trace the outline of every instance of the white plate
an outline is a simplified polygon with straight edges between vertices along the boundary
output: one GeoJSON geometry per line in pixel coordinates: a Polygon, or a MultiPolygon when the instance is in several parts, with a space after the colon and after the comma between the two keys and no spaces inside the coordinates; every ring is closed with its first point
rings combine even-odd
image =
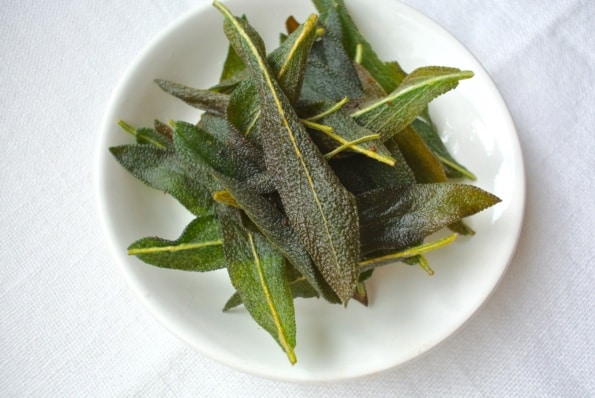
{"type": "MultiPolygon", "coordinates": [[[[378,270],[368,285],[372,299],[368,309],[353,301],[347,308],[327,304],[321,300],[296,300],[298,364],[292,366],[272,338],[255,324],[244,310],[223,314],[220,309],[233,291],[225,271],[203,274],[157,269],[126,255],[126,245],[139,238],[152,235],[176,239],[191,216],[170,197],[145,187],[121,168],[108,152],[108,147],[130,142],[130,138],[116,126],[116,120],[122,119],[136,126],[151,126],[153,119],[196,121],[198,112],[164,93],[152,82],[154,78],[164,78],[196,87],[208,87],[217,81],[227,45],[222,29],[222,17],[210,4],[199,8],[181,18],[152,41],[131,66],[114,95],[106,115],[98,143],[97,184],[101,218],[114,255],[128,283],[153,314],[178,337],[202,353],[232,367],[260,376],[291,381],[331,381],[372,374],[404,363],[431,349],[458,329],[480,306],[496,286],[513,255],[520,230],[525,199],[522,157],[513,122],[499,93],[481,64],[451,35],[425,16],[394,0],[348,0],[347,4],[356,22],[383,59],[398,59],[406,70],[425,65],[443,65],[473,70],[476,77],[462,82],[457,89],[437,99],[431,106],[432,115],[452,152],[479,177],[477,185],[500,196],[502,203],[469,219],[477,234],[472,238],[459,238],[455,243],[428,256],[436,274],[430,278],[420,269],[400,264],[378,270]]],[[[245,13],[272,49],[276,45],[286,17],[291,14],[303,21],[314,9],[309,1],[275,0],[228,0],[227,4],[237,16],[245,13]]]]}

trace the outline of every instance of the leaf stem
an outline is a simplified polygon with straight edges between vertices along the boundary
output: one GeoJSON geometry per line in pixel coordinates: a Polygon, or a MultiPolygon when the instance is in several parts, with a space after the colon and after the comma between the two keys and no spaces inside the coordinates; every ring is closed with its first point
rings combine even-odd
{"type": "Polygon", "coordinates": [[[135,137],[136,137],[137,133],[137,131],[134,127],[122,120],[118,120],[117,123],[124,131],[130,134],[135,137]]]}
{"type": "Polygon", "coordinates": [[[423,244],[406,249],[405,250],[366,260],[360,262],[360,272],[363,272],[373,268],[381,263],[398,260],[423,254],[430,251],[438,249],[451,243],[457,238],[458,234],[452,234],[447,237],[433,242],[423,244]]]}
{"type": "Polygon", "coordinates": [[[324,155],[324,159],[329,159],[333,157],[339,153],[347,149],[352,148],[356,145],[365,142],[373,140],[380,138],[380,134],[373,134],[364,136],[352,141],[345,143],[324,155]]]}
{"type": "Polygon", "coordinates": [[[302,119],[302,123],[307,127],[321,132],[336,141],[343,145],[352,145],[348,147],[354,151],[358,152],[383,163],[393,166],[395,165],[395,160],[390,157],[383,156],[371,150],[366,149],[358,145],[353,145],[348,141],[343,138],[335,133],[333,128],[329,126],[302,119]]]}
{"type": "Polygon", "coordinates": [[[138,248],[128,249],[128,255],[134,255],[154,253],[163,252],[173,252],[204,248],[214,246],[219,246],[223,244],[223,240],[216,240],[212,241],[193,243],[182,244],[170,246],[156,247],[138,248]]]}
{"type": "Polygon", "coordinates": [[[349,99],[348,97],[344,97],[344,98],[325,111],[319,114],[313,116],[306,119],[307,121],[314,122],[319,120],[337,111],[343,107],[348,101],[349,99]]]}
{"type": "Polygon", "coordinates": [[[254,241],[252,233],[248,233],[248,236],[250,247],[257,270],[262,289],[269,307],[273,321],[277,329],[278,338],[281,345],[286,353],[291,364],[295,364],[297,360],[295,353],[292,346],[287,340],[283,326],[274,302],[272,298],[266,282],[265,280],[261,262],[254,241]]]}
{"type": "Polygon", "coordinates": [[[355,58],[354,59],[355,63],[360,64],[362,63],[363,55],[363,45],[360,43],[359,42],[356,46],[355,58]]]}
{"type": "Polygon", "coordinates": [[[425,256],[423,255],[418,255],[418,264],[429,276],[433,276],[434,275],[434,271],[433,270],[430,266],[429,262],[425,256]]]}
{"type": "Polygon", "coordinates": [[[357,118],[377,108],[386,104],[389,105],[399,97],[418,89],[421,87],[431,85],[442,81],[456,78],[460,80],[472,78],[475,74],[471,71],[460,71],[438,76],[412,84],[399,90],[398,88],[387,96],[371,104],[370,105],[351,114],[352,117],[357,118]]]}

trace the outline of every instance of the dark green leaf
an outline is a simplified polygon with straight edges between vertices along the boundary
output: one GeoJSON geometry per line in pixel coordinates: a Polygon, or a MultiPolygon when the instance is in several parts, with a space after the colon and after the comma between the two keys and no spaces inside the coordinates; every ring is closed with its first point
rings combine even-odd
{"type": "Polygon", "coordinates": [[[231,94],[229,104],[227,111],[227,117],[231,125],[244,136],[253,140],[259,143],[259,130],[260,104],[258,98],[258,94],[251,80],[247,79],[239,84],[231,94]]]}
{"type": "Polygon", "coordinates": [[[192,172],[172,149],[163,150],[149,145],[124,145],[110,148],[110,151],[121,165],[133,175],[146,184],[156,189],[170,194],[191,212],[196,215],[202,215],[211,214],[213,203],[209,189],[200,176],[192,172]]]}
{"type": "Polygon", "coordinates": [[[454,222],[492,206],[501,200],[497,197],[481,189],[471,185],[448,183],[438,183],[434,184],[419,184],[381,188],[357,196],[360,220],[362,253],[367,254],[387,250],[401,250],[421,241],[427,236],[454,222]]]}
{"type": "Polygon", "coordinates": [[[191,106],[198,109],[222,115],[224,115],[229,101],[229,96],[225,94],[210,90],[199,89],[190,87],[177,83],[162,79],[155,79],[155,83],[157,83],[161,89],[186,103],[191,106]]]}
{"type": "Polygon", "coordinates": [[[325,281],[320,272],[316,267],[304,246],[300,241],[296,233],[288,223],[285,216],[273,202],[255,192],[245,185],[236,180],[219,175],[214,175],[240,206],[256,227],[288,260],[327,301],[334,303],[339,302],[337,296],[325,281]]]}
{"type": "Polygon", "coordinates": [[[381,60],[375,52],[370,44],[361,33],[354,22],[345,5],[343,0],[313,0],[313,2],[320,13],[322,21],[337,35],[340,35],[345,49],[351,59],[355,61],[358,50],[361,54],[361,65],[365,67],[386,92],[390,92],[394,90],[406,75],[396,61],[386,62],[381,60]]]}
{"type": "MultiPolygon", "coordinates": [[[[414,174],[418,183],[434,183],[447,182],[448,180],[446,173],[440,161],[430,149],[412,126],[408,126],[390,140],[397,144],[407,162],[414,174]]],[[[474,231],[469,227],[465,225],[463,221],[457,221],[448,227],[455,232],[465,235],[473,235],[474,231]]]]}
{"type": "Polygon", "coordinates": [[[291,103],[295,103],[299,97],[304,77],[304,73],[311,47],[317,37],[317,23],[318,19],[316,15],[311,15],[308,19],[289,35],[287,39],[274,51],[267,58],[270,66],[275,76],[278,83],[291,103]]]}
{"type": "Polygon", "coordinates": [[[352,61],[346,54],[339,38],[334,35],[332,31],[326,30],[324,34],[312,47],[305,72],[303,88],[301,95],[301,99],[308,100],[325,100],[338,101],[344,98],[360,98],[364,96],[364,91],[359,83],[358,76],[352,61]]]}
{"type": "MultiPolygon", "coordinates": [[[[175,123],[174,136],[174,141],[175,147],[182,159],[198,168],[206,166],[220,173],[243,181],[254,175],[262,172],[263,170],[243,157],[224,141],[220,141],[221,136],[216,136],[192,124],[185,122],[179,121],[175,123]]],[[[225,133],[219,131],[220,135],[225,133]]]]}
{"type": "Polygon", "coordinates": [[[438,67],[420,67],[407,76],[395,90],[385,97],[369,104],[352,114],[357,122],[371,130],[381,134],[383,140],[389,139],[415,120],[431,100],[448,91],[455,88],[460,80],[472,77],[473,73],[469,71],[462,71],[456,68],[438,67]]]}
{"type": "Polygon", "coordinates": [[[224,31],[237,53],[246,64],[259,95],[261,110],[261,123],[262,141],[267,168],[279,193],[290,223],[325,278],[344,304],[348,302],[357,283],[359,251],[359,232],[355,199],[340,183],[314,144],[310,141],[307,133],[275,79],[257,43],[261,41],[253,30],[248,29],[219,2],[214,4],[225,16],[224,31]]]}
{"type": "Polygon", "coordinates": [[[241,59],[237,55],[235,51],[231,45],[228,46],[228,51],[220,78],[220,83],[231,82],[237,82],[245,78],[246,74],[246,70],[245,65],[241,59]]]}
{"type": "Polygon", "coordinates": [[[329,163],[340,180],[349,191],[356,194],[387,186],[409,184],[415,182],[415,178],[400,153],[401,152],[395,152],[400,156],[397,160],[395,166],[390,166],[385,164],[361,155],[357,155],[330,161],[329,163]]]}
{"type": "Polygon", "coordinates": [[[400,133],[393,137],[393,141],[397,144],[399,149],[412,171],[418,183],[424,183],[447,182],[447,177],[443,168],[439,160],[412,126],[406,126],[400,133]]]}
{"type": "Polygon", "coordinates": [[[165,149],[173,147],[173,143],[170,136],[164,134],[165,130],[162,129],[158,121],[155,121],[156,129],[146,128],[136,128],[132,126],[124,121],[120,120],[118,124],[122,129],[135,137],[138,144],[144,144],[151,145],[157,148],[165,149]]]}
{"type": "MultiPolygon", "coordinates": [[[[319,296],[318,292],[308,283],[307,279],[296,271],[292,272],[292,268],[290,266],[287,271],[288,273],[288,277],[289,285],[293,298],[318,298],[319,296]]],[[[241,296],[236,291],[226,303],[222,311],[227,311],[242,304],[241,296]]]]}
{"type": "Polygon", "coordinates": [[[224,239],[224,250],[229,276],[234,287],[239,294],[245,306],[255,321],[267,331],[278,343],[286,353],[292,365],[297,361],[294,351],[296,343],[295,317],[292,294],[289,285],[283,256],[274,249],[265,238],[260,235],[248,231],[237,222],[237,210],[230,208],[221,207],[219,213],[224,239]]]}
{"type": "Polygon", "coordinates": [[[136,256],[146,263],[164,268],[192,271],[211,271],[225,267],[225,261],[223,253],[223,239],[219,222],[213,215],[195,219],[186,228],[179,239],[172,241],[156,237],[149,237],[138,240],[128,247],[128,254],[136,256]]]}
{"type": "Polygon", "coordinates": [[[441,138],[433,127],[426,122],[417,118],[412,124],[412,126],[418,134],[438,158],[442,164],[448,178],[468,178],[472,180],[476,179],[474,175],[466,168],[455,160],[444,144],[441,138]]]}

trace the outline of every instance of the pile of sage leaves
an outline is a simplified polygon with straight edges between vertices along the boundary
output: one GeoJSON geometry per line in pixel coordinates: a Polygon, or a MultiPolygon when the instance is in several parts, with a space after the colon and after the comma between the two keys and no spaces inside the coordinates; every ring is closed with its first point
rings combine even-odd
{"type": "Polygon", "coordinates": [[[302,24],[289,16],[278,47],[268,53],[261,38],[245,17],[235,17],[227,7],[216,0],[213,5],[223,14],[225,34],[230,43],[218,84],[204,90],[165,80],[154,80],[166,92],[203,111],[198,123],[156,121],[151,128],[136,128],[121,120],[118,125],[136,137],[136,143],[109,148],[119,163],[139,180],[176,198],[195,217],[175,241],[150,236],[130,244],[128,253],[153,266],[186,271],[207,271],[226,269],[236,292],[224,306],[225,312],[242,304],[257,323],[277,341],[293,365],[296,361],[296,335],[294,299],[318,297],[345,306],[351,298],[367,305],[366,281],[377,267],[401,261],[433,273],[424,254],[452,242],[457,235],[475,233],[461,220],[499,202],[498,197],[459,180],[476,178],[449,154],[429,116],[428,103],[474,73],[444,66],[427,66],[405,73],[396,61],[383,62],[353,23],[343,0],[312,0],[319,13],[310,15],[302,24]],[[424,243],[426,237],[446,227],[452,231],[447,237],[424,243]]]}

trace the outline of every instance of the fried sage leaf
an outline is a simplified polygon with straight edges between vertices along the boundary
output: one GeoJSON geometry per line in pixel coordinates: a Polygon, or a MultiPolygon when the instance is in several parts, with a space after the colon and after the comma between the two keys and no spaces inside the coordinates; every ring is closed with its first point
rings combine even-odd
{"type": "Polygon", "coordinates": [[[384,140],[390,138],[414,121],[417,116],[422,112],[430,101],[456,87],[460,80],[473,77],[473,73],[469,71],[462,71],[456,68],[430,66],[418,68],[405,77],[399,86],[392,92],[385,97],[366,105],[352,114],[357,122],[371,130],[381,134],[384,140]]]}
{"type": "Polygon", "coordinates": [[[135,137],[138,144],[145,144],[154,146],[163,149],[172,148],[173,144],[172,137],[166,125],[156,119],[154,123],[155,128],[136,128],[132,126],[124,121],[120,120],[118,124],[122,129],[135,137]]]}
{"type": "Polygon", "coordinates": [[[136,145],[111,146],[110,151],[121,165],[134,176],[152,188],[168,193],[175,198],[194,215],[202,215],[213,214],[213,202],[209,188],[205,186],[204,179],[199,175],[191,173],[186,165],[173,149],[162,149],[149,145],[136,145]]]}
{"type": "MultiPolygon", "coordinates": [[[[308,283],[307,279],[294,269],[292,267],[288,267],[287,269],[289,285],[293,298],[315,298],[319,297],[319,293],[308,283]]],[[[228,311],[242,304],[242,297],[236,292],[229,298],[222,311],[228,311]]]]}
{"type": "Polygon", "coordinates": [[[364,193],[357,196],[360,221],[360,231],[362,252],[365,256],[371,253],[389,250],[402,250],[421,241],[427,236],[454,222],[478,212],[500,202],[499,198],[477,187],[471,185],[450,183],[436,183],[434,184],[418,184],[386,187],[364,193]]]}
{"type": "Polygon", "coordinates": [[[239,205],[261,233],[271,242],[315,289],[330,302],[335,303],[340,301],[323,277],[293,229],[287,222],[286,216],[270,201],[237,180],[216,174],[215,176],[221,184],[231,195],[237,205],[239,205]]]}
{"type": "Polygon", "coordinates": [[[380,59],[370,44],[361,33],[355,24],[345,5],[344,0],[312,0],[320,14],[323,22],[335,35],[340,35],[345,49],[352,60],[358,60],[380,84],[387,93],[393,91],[406,75],[396,61],[385,62],[380,59]]]}
{"type": "Polygon", "coordinates": [[[476,180],[476,177],[466,168],[454,159],[455,158],[451,155],[438,134],[432,126],[425,121],[418,118],[412,124],[413,128],[428,146],[441,162],[448,178],[462,178],[464,177],[472,180],[476,180]]]}
{"type": "Polygon", "coordinates": [[[210,90],[199,89],[172,82],[164,79],[155,79],[155,83],[164,91],[183,101],[189,105],[200,110],[207,111],[222,115],[225,113],[229,99],[228,95],[210,90]]]}
{"type": "MultiPolygon", "coordinates": [[[[434,154],[414,128],[410,125],[405,128],[390,140],[396,143],[414,174],[417,182],[422,183],[444,183],[448,181],[446,173],[438,157],[434,154]]],[[[449,228],[455,232],[465,235],[473,235],[474,231],[461,220],[449,225],[449,228]]]]}
{"type": "Polygon", "coordinates": [[[192,271],[199,271],[204,272],[224,268],[226,264],[223,253],[223,240],[220,224],[215,216],[196,217],[185,229],[179,239],[172,241],[156,237],[149,237],[141,239],[131,244],[128,248],[128,254],[136,256],[143,261],[149,264],[164,268],[192,271]]]}
{"type": "Polygon", "coordinates": [[[219,140],[227,133],[220,131],[216,135],[187,122],[179,121],[175,122],[174,137],[174,145],[181,158],[198,168],[206,166],[224,175],[244,181],[250,177],[260,173],[264,170],[257,165],[249,161],[224,141],[219,140]]]}
{"type": "Polygon", "coordinates": [[[231,44],[245,63],[259,95],[261,110],[262,141],[265,157],[265,163],[282,200],[289,221],[325,279],[345,304],[351,297],[357,283],[359,251],[359,231],[355,199],[340,183],[316,147],[310,140],[306,131],[274,77],[267,63],[263,48],[258,45],[261,41],[258,35],[249,25],[234,17],[228,9],[218,1],[215,5],[225,17],[224,30],[231,44]]]}
{"type": "Polygon", "coordinates": [[[223,206],[218,211],[224,238],[224,253],[227,263],[227,270],[233,285],[253,319],[273,337],[287,354],[289,360],[292,364],[296,363],[296,356],[294,350],[296,343],[295,315],[292,295],[289,285],[283,256],[271,246],[262,235],[249,231],[242,227],[238,221],[238,210],[223,206]]]}
{"type": "Polygon", "coordinates": [[[294,104],[299,98],[303,82],[305,69],[312,45],[317,37],[318,19],[316,15],[311,15],[308,19],[295,30],[288,37],[282,44],[267,57],[270,67],[274,74],[279,85],[285,94],[290,103],[294,104]]]}

